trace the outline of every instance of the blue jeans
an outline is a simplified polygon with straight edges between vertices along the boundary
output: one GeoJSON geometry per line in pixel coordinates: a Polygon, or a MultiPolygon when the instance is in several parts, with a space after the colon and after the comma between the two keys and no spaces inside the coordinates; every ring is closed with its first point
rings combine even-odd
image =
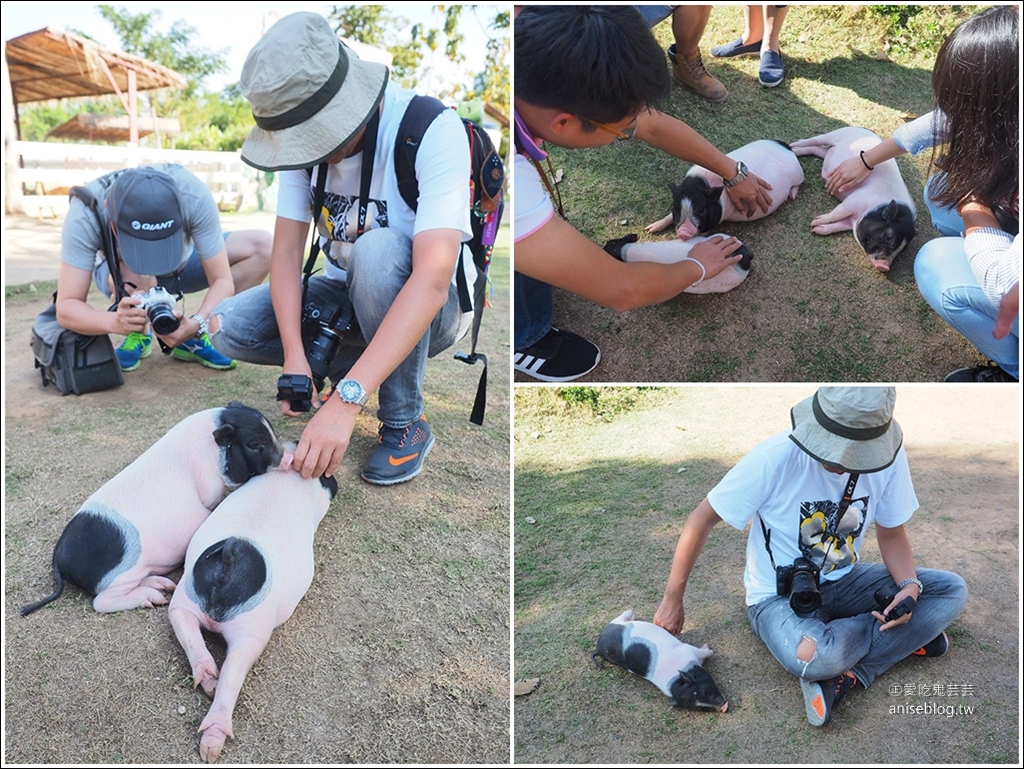
{"type": "MultiPolygon", "coordinates": [[[[412,243],[408,238],[386,227],[367,231],[353,246],[347,277],[349,294],[363,339],[345,339],[331,365],[328,376],[335,383],[345,376],[374,335],[412,271],[412,243]]],[[[402,428],[423,415],[422,387],[427,359],[448,348],[456,341],[463,323],[456,286],[452,285],[445,305],[435,317],[430,327],[410,353],[380,386],[378,419],[388,427],[402,428]]],[[[283,350],[270,296],[269,284],[263,284],[224,300],[213,311],[220,319],[220,328],[210,337],[214,347],[229,357],[262,365],[283,366],[283,350]]],[[[339,290],[341,283],[323,276],[312,276],[306,301],[321,307],[339,290]]]]}
{"type": "Polygon", "coordinates": [[[515,311],[514,350],[522,350],[540,341],[552,328],[553,312],[553,286],[522,274],[514,272],[514,303],[515,311]]]}
{"type": "Polygon", "coordinates": [[[961,612],[967,600],[967,588],[963,579],[954,573],[939,570],[917,569],[917,577],[925,587],[909,623],[880,632],[881,623],[869,613],[878,608],[873,593],[880,588],[894,589],[895,583],[884,565],[857,562],[847,576],[832,582],[822,582],[820,589],[822,606],[814,615],[804,618],[797,616],[790,607],[788,597],[771,597],[746,609],[753,630],[788,672],[808,680],[822,681],[851,670],[865,688],[879,675],[942,633],[961,612]],[[797,647],[805,636],[817,644],[812,660],[805,662],[796,658],[797,647]]]}
{"type": "Polygon", "coordinates": [[[939,207],[930,199],[929,191],[935,177],[931,177],[925,187],[925,199],[932,217],[934,227],[948,237],[931,240],[923,245],[916,256],[914,266],[915,279],[922,295],[937,314],[978,349],[980,353],[993,361],[1014,378],[1019,378],[1019,318],[1014,321],[1010,335],[1000,340],[991,337],[999,307],[989,300],[979,284],[966,257],[962,233],[964,229],[963,222],[955,210],[939,207]]]}

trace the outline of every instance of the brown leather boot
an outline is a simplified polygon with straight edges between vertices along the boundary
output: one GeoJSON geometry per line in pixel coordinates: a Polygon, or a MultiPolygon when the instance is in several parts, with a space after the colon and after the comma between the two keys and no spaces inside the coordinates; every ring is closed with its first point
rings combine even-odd
{"type": "Polygon", "coordinates": [[[674,43],[667,50],[672,66],[674,78],[701,97],[714,103],[719,103],[725,101],[729,94],[723,83],[710,75],[704,66],[700,52],[694,60],[688,60],[677,54],[674,43]]]}

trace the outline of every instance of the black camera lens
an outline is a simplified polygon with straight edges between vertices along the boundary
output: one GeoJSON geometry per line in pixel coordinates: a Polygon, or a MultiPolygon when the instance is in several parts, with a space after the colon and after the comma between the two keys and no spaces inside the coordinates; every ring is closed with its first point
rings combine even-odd
{"type": "Polygon", "coordinates": [[[180,320],[176,317],[171,309],[165,304],[159,303],[147,309],[147,316],[156,334],[162,336],[170,334],[177,330],[180,325],[180,320]]]}
{"type": "Polygon", "coordinates": [[[790,606],[798,616],[809,616],[819,609],[821,605],[821,599],[815,575],[807,571],[796,571],[792,578],[792,588],[790,598],[790,606]]]}
{"type": "Polygon", "coordinates": [[[311,341],[307,353],[307,358],[314,380],[321,385],[326,379],[330,368],[341,341],[341,336],[330,328],[321,328],[311,341]]]}

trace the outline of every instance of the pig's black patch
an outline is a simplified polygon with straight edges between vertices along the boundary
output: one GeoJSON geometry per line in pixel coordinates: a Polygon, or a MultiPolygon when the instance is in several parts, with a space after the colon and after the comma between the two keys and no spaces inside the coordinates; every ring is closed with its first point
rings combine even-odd
{"type": "Polygon", "coordinates": [[[746,271],[750,270],[754,254],[744,243],[735,251],[729,256],[741,255],[741,260],[737,263],[740,268],[746,271]]]}
{"type": "Polygon", "coordinates": [[[199,557],[193,566],[190,595],[204,613],[217,622],[223,622],[255,606],[259,601],[252,601],[261,591],[267,582],[267,566],[262,554],[251,541],[238,537],[231,537],[209,546],[199,557]]]}
{"type": "Polygon", "coordinates": [[[628,647],[624,649],[624,634],[626,626],[618,623],[609,623],[602,631],[594,656],[599,656],[609,662],[626,669],[642,677],[646,678],[652,665],[652,654],[648,645],[640,641],[632,641],[628,647]]]}
{"type": "Polygon", "coordinates": [[[328,492],[332,501],[337,494],[338,488],[337,480],[332,475],[331,477],[325,476],[321,476],[319,480],[323,488],[325,488],[328,492]]]}
{"type": "Polygon", "coordinates": [[[679,185],[669,184],[673,196],[673,226],[677,229],[684,218],[683,209],[687,208],[698,234],[704,235],[709,233],[721,223],[724,212],[721,199],[724,187],[712,187],[704,177],[697,175],[687,175],[679,185]]]}
{"type": "MultiPolygon", "coordinates": [[[[129,546],[125,531],[107,514],[90,510],[82,510],[72,517],[62,533],[54,549],[52,563],[56,589],[49,597],[21,608],[21,614],[25,616],[59,597],[65,580],[94,595],[100,591],[100,585],[107,576],[124,562],[129,546]]],[[[123,525],[131,525],[123,521],[123,525]]]]}
{"type": "Polygon", "coordinates": [[[908,205],[892,200],[865,213],[855,226],[855,238],[867,255],[873,258],[891,258],[900,252],[915,236],[914,217],[908,205]]]}
{"type": "Polygon", "coordinates": [[[216,415],[214,435],[216,442],[222,449],[222,472],[230,486],[237,487],[254,476],[263,474],[270,468],[280,463],[283,453],[281,446],[262,412],[233,400],[216,415]]]}
{"type": "Polygon", "coordinates": [[[788,150],[792,152],[793,151],[790,145],[782,140],[775,139],[771,141],[774,141],[788,150]]]}

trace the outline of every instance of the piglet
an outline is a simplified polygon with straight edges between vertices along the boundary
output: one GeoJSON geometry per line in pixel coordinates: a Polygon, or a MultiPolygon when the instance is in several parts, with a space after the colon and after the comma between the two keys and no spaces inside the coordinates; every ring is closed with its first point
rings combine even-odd
{"type": "Polygon", "coordinates": [[[703,661],[713,653],[707,646],[696,648],[681,641],[664,629],[652,623],[633,620],[633,610],[627,610],[604,627],[593,658],[600,657],[647,679],[673,700],[672,704],[688,709],[711,709],[726,713],[728,704],[710,676],[702,667],[703,661]]]}
{"type": "MultiPolygon", "coordinates": [[[[688,258],[690,252],[695,246],[717,236],[697,237],[685,241],[675,240],[637,243],[637,235],[632,234],[622,238],[611,240],[605,244],[604,249],[616,258],[627,263],[638,262],[652,262],[664,264],[676,263],[688,258]]],[[[684,289],[684,293],[697,294],[722,293],[732,290],[745,280],[749,273],[754,255],[749,248],[742,244],[730,256],[741,255],[741,259],[713,277],[701,281],[684,289]]]]}
{"type": "MultiPolygon", "coordinates": [[[[915,236],[916,209],[895,161],[891,159],[875,166],[860,185],[836,197],[842,202],[829,213],[820,215],[812,220],[812,233],[823,235],[852,229],[856,240],[878,271],[885,273],[890,270],[891,261],[915,236]]],[[[827,178],[838,165],[879,144],[882,140],[870,130],[859,127],[845,127],[822,135],[795,142],[791,145],[797,156],[812,155],[823,158],[822,178],[827,178]]]]}
{"type": "Polygon", "coordinates": [[[773,212],[786,201],[795,199],[800,186],[804,180],[803,170],[796,156],[787,144],[773,140],[758,140],[727,154],[728,158],[744,162],[749,173],[757,175],[772,186],[771,203],[768,212],[757,208],[750,217],[735,207],[725,189],[722,177],[705,168],[696,165],[691,168],[679,185],[669,184],[673,197],[672,214],[647,226],[646,231],[652,233],[674,226],[678,239],[687,240],[698,234],[708,234],[723,221],[750,221],[762,218],[773,212]]]}
{"type": "Polygon", "coordinates": [[[65,579],[95,596],[93,607],[99,613],[167,604],[165,593],[174,590],[175,583],[163,576],[181,565],[190,539],[215,506],[223,499],[225,492],[279,464],[291,462],[266,418],[257,410],[233,401],[225,407],[201,411],[182,420],[145,452],[93,494],[71,518],[55,546],[52,561],[56,590],[49,596],[20,610],[24,616],[61,596],[65,579]]]}
{"type": "Polygon", "coordinates": [[[287,621],[308,589],[314,576],[313,538],[337,490],[337,481],[329,477],[304,479],[297,470],[276,470],[252,479],[224,500],[197,531],[188,548],[181,586],[175,591],[169,607],[169,620],[192,668],[194,683],[215,699],[201,725],[200,757],[211,764],[217,760],[227,737],[233,737],[232,715],[244,678],[265,647],[274,628],[287,621]],[[207,648],[200,628],[222,634],[227,643],[226,657],[220,671],[207,648]]]}

